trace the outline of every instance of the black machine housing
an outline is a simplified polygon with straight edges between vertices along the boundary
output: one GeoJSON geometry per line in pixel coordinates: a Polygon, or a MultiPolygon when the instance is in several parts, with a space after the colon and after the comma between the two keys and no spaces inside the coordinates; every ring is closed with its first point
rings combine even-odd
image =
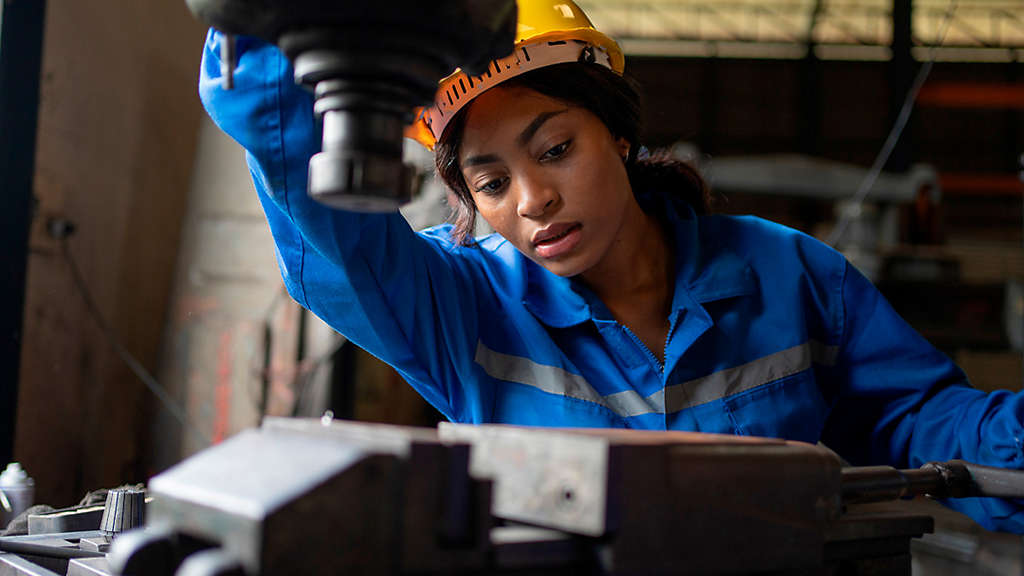
{"type": "Polygon", "coordinates": [[[296,81],[314,90],[314,111],[323,122],[322,151],[310,160],[309,194],[320,202],[337,208],[366,212],[392,211],[412,197],[414,170],[402,162],[403,129],[413,121],[415,108],[432,103],[439,81],[459,67],[471,74],[482,73],[490,61],[512,53],[516,29],[516,4],[514,0],[442,0],[436,1],[392,0],[387,2],[292,0],[186,0],[190,10],[202,21],[229,35],[222,50],[227,88],[233,66],[233,35],[254,36],[278,45],[293,63],[296,81]]]}

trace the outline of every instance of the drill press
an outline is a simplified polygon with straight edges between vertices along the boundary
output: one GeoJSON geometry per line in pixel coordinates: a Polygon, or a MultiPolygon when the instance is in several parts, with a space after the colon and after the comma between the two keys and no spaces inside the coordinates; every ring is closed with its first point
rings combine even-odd
{"type": "Polygon", "coordinates": [[[296,81],[314,91],[314,110],[322,122],[322,151],[311,158],[309,170],[309,195],[334,208],[366,212],[393,211],[412,197],[413,169],[402,161],[403,128],[412,123],[415,108],[432,103],[438,81],[459,67],[471,74],[482,74],[490,62],[512,52],[516,28],[516,4],[514,0],[441,0],[427,3],[415,0],[322,2],[315,0],[186,0],[196,17],[228,35],[221,47],[225,88],[230,88],[234,62],[233,35],[254,36],[278,45],[293,63],[296,81]]]}

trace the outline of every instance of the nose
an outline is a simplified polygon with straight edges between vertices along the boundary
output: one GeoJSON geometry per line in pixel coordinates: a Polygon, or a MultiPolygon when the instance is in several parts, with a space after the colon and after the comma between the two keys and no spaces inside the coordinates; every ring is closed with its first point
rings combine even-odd
{"type": "Polygon", "coordinates": [[[560,196],[555,185],[546,179],[540,178],[533,174],[520,175],[518,185],[517,212],[520,217],[533,219],[541,217],[555,209],[560,201],[560,196]]]}

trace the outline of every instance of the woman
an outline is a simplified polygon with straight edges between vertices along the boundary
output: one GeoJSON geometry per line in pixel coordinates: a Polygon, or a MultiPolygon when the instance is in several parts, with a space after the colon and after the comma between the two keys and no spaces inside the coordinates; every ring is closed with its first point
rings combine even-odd
{"type": "MultiPolygon", "coordinates": [[[[577,7],[564,1],[520,1],[520,39],[516,55],[494,63],[494,73],[471,81],[457,74],[442,84],[435,106],[424,111],[411,133],[436,151],[438,171],[460,200],[458,222],[414,234],[399,214],[359,214],[328,210],[306,197],[307,161],[320,145],[308,94],[293,84],[290,66],[276,48],[241,38],[234,91],[220,89],[219,35],[209,35],[202,68],[201,97],[214,120],[247,149],[250,167],[278,247],[280,269],[291,295],[361,347],[395,367],[415,389],[448,418],[459,422],[690,430],[775,437],[825,443],[855,464],[884,463],[904,468],[953,457],[988,465],[1022,468],[1022,398],[1003,391],[987,395],[970,388],[963,373],[900,319],[871,284],[836,252],[804,234],[756,218],[707,215],[705,187],[693,171],[681,165],[640,159],[637,95],[621,77],[622,56],[614,42],[593,29],[577,7]],[[499,233],[473,241],[467,233],[476,211],[499,233]]],[[[1024,518],[1015,502],[971,498],[953,504],[991,528],[1024,531],[1024,518]]]]}

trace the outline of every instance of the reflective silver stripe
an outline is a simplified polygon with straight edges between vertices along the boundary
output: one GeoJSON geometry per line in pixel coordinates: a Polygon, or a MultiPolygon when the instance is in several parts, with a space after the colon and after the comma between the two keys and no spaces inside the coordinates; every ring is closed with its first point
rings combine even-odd
{"type": "Polygon", "coordinates": [[[549,393],[586,401],[600,405],[623,417],[652,413],[664,413],[663,405],[651,405],[635,391],[629,390],[602,397],[582,376],[568,372],[558,367],[539,364],[527,358],[499,353],[488,348],[479,341],[474,360],[492,377],[533,387],[549,393]]]}
{"type": "Polygon", "coordinates": [[[604,396],[599,395],[583,377],[558,367],[539,364],[528,358],[495,352],[478,341],[475,360],[487,374],[495,378],[536,388],[549,393],[586,401],[600,405],[623,417],[628,417],[654,413],[661,414],[676,412],[739,393],[806,370],[814,363],[829,366],[834,364],[838,355],[838,347],[811,341],[758,359],[751,362],[686,382],[669,386],[644,398],[632,389],[604,396]]]}
{"type": "Polygon", "coordinates": [[[504,354],[491,350],[479,341],[474,360],[483,368],[487,374],[495,378],[518,383],[537,388],[549,393],[561,395],[605,405],[602,398],[586,381],[583,377],[566,371],[560,368],[536,363],[528,358],[504,354]]]}
{"type": "Polygon", "coordinates": [[[627,390],[605,396],[604,399],[611,409],[621,416],[627,417],[655,413],[665,414],[662,390],[646,398],[641,397],[635,390],[627,390]]]}
{"type": "Polygon", "coordinates": [[[811,367],[812,362],[828,366],[834,365],[838,352],[838,347],[825,345],[818,342],[809,341],[804,343],[758,359],[745,364],[713,373],[707,376],[666,387],[664,393],[668,413],[672,413],[734,395],[806,370],[811,367]]]}

